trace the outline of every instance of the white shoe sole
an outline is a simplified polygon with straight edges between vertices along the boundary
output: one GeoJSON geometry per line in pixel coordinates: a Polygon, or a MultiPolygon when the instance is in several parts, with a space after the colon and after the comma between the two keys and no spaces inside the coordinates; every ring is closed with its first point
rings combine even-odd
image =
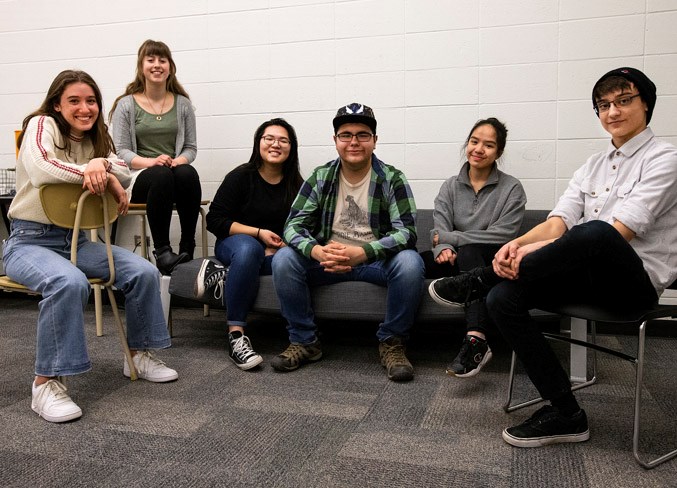
{"type": "Polygon", "coordinates": [[[209,259],[203,259],[202,263],[197,276],[194,288],[194,293],[196,298],[201,298],[204,294],[205,290],[204,285],[204,273],[206,268],[209,263],[209,259]]]}
{"type": "Polygon", "coordinates": [[[236,362],[233,358],[229,356],[229,357],[239,369],[244,370],[248,370],[253,368],[259,365],[263,362],[263,358],[262,356],[258,356],[258,357],[246,363],[241,364],[236,362]]]}
{"type": "Polygon", "coordinates": [[[574,443],[587,441],[589,438],[589,430],[578,434],[568,434],[556,436],[549,436],[530,438],[527,439],[514,437],[505,430],[502,433],[502,437],[505,442],[516,447],[526,447],[526,448],[547,446],[548,445],[562,443],[574,443]]]}
{"type": "Polygon", "coordinates": [[[52,416],[40,411],[40,409],[32,405],[31,407],[34,412],[47,421],[54,423],[61,423],[70,421],[82,417],[82,412],[78,407],[78,410],[66,415],[60,416],[52,416]]]}
{"type": "Polygon", "coordinates": [[[476,368],[467,373],[458,374],[451,370],[446,371],[448,375],[457,377],[461,378],[465,378],[472,377],[478,374],[483,367],[490,361],[493,355],[489,348],[486,354],[485,354],[483,359],[476,368]]]}
{"type": "MultiPolygon", "coordinates": [[[[167,376],[163,377],[156,377],[150,378],[143,375],[137,370],[137,375],[138,379],[142,379],[150,382],[157,383],[162,383],[174,381],[178,379],[178,373],[171,374],[167,376]]],[[[132,377],[131,376],[128,370],[123,370],[123,375],[128,378],[132,377]]]]}
{"type": "Polygon", "coordinates": [[[429,295],[435,302],[443,306],[458,308],[459,307],[463,308],[464,304],[457,302],[449,301],[439,296],[434,288],[434,283],[439,280],[435,280],[430,283],[428,289],[429,295]]]}

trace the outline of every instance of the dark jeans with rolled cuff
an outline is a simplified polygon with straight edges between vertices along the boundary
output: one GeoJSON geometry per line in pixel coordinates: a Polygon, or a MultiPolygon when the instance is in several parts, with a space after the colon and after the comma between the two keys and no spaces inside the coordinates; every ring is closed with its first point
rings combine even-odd
{"type": "Polygon", "coordinates": [[[174,203],[178,214],[181,232],[179,251],[188,253],[192,256],[195,245],[195,233],[199,213],[201,197],[201,187],[198,173],[192,165],[184,164],[171,168],[164,166],[154,166],[146,169],[139,174],[132,189],[131,203],[143,203],[147,205],[146,213],[155,249],[159,249],[170,245],[169,233],[174,203]]]}
{"type": "MultiPolygon", "coordinates": [[[[435,262],[432,251],[425,251],[421,253],[425,266],[426,278],[434,279],[457,275],[475,268],[489,266],[501,245],[493,244],[470,244],[458,248],[456,261],[453,266],[448,263],[439,264],[435,262]]],[[[468,305],[465,310],[466,330],[471,331],[477,331],[487,335],[487,329],[491,328],[491,320],[484,300],[479,300],[468,305]]]]}
{"type": "Polygon", "coordinates": [[[617,308],[630,304],[634,307],[649,307],[657,302],[658,297],[641,260],[632,247],[612,225],[601,221],[591,221],[573,227],[556,241],[526,256],[520,264],[519,278],[515,280],[503,280],[493,287],[486,298],[487,307],[493,322],[513,349],[542,398],[549,400],[558,399],[570,394],[571,383],[568,376],[536,323],[529,313],[530,309],[569,303],[586,303],[617,308]]]}

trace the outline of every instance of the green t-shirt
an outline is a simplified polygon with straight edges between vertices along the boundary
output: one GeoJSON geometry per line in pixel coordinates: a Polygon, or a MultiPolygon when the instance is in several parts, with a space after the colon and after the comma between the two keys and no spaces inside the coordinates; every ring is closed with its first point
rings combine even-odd
{"type": "Polygon", "coordinates": [[[144,110],[134,100],[135,106],[135,128],[137,143],[137,155],[144,157],[149,157],[154,158],[161,154],[166,154],[173,158],[177,156],[175,153],[176,149],[176,138],[178,130],[178,126],[176,105],[176,99],[170,111],[160,115],[160,121],[156,114],[149,113],[144,110]]]}

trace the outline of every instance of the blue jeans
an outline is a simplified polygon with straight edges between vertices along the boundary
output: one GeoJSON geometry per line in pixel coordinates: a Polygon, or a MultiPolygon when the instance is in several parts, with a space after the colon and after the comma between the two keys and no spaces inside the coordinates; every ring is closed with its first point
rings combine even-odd
{"type": "Polygon", "coordinates": [[[520,277],[516,280],[503,280],[493,287],[486,298],[487,307],[495,324],[524,366],[532,382],[544,399],[554,399],[568,394],[570,390],[570,380],[529,312],[529,309],[569,303],[589,303],[618,309],[624,306],[647,307],[652,305],[659,299],[641,260],[629,243],[610,224],[600,221],[591,221],[573,227],[556,241],[526,256],[520,264],[520,277]]]}
{"type": "MultiPolygon", "coordinates": [[[[5,271],[10,278],[41,294],[37,330],[35,374],[48,377],[83,373],[91,369],[91,362],[87,352],[84,325],[84,311],[91,289],[87,277],[108,279],[108,267],[105,247],[103,243],[89,241],[82,231],[78,237],[78,254],[77,267],[70,263],[70,247],[73,235],[71,230],[51,225],[21,220],[13,220],[11,233],[4,246],[5,271]]],[[[158,270],[148,261],[123,248],[113,246],[116,274],[115,287],[124,293],[128,344],[133,350],[157,349],[170,347],[170,341],[160,299],[158,270]]]]}
{"type": "Polygon", "coordinates": [[[227,278],[227,283],[223,300],[227,311],[227,324],[245,327],[247,315],[251,309],[258,293],[260,275],[268,275],[272,273],[271,264],[273,256],[264,256],[265,248],[263,244],[252,236],[237,234],[217,241],[215,245],[215,256],[224,266],[229,266],[227,278]]]}
{"type": "Polygon", "coordinates": [[[377,332],[377,338],[382,341],[394,336],[407,339],[419,305],[424,281],[424,267],[422,259],[415,250],[404,250],[389,259],[356,266],[350,272],[338,274],[326,273],[317,261],[307,258],[288,247],[279,250],[274,256],[272,265],[275,288],[279,299],[283,317],[287,320],[290,342],[296,344],[308,344],[316,341],[316,326],[311,302],[310,287],[326,285],[346,281],[363,281],[387,287],[386,315],[377,332]]]}

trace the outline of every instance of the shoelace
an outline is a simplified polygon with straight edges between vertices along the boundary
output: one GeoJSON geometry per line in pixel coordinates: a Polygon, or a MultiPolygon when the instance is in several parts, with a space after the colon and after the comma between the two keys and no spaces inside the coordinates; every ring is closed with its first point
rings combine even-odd
{"type": "Polygon", "coordinates": [[[46,385],[40,392],[35,402],[41,406],[41,410],[45,405],[44,398],[49,396],[50,394],[54,396],[52,403],[54,404],[58,404],[68,400],[70,398],[66,392],[67,388],[63,384],[56,380],[49,380],[46,385]]]}
{"type": "Polygon", "coordinates": [[[304,346],[297,344],[291,344],[282,354],[282,356],[287,358],[293,361],[297,361],[303,358],[306,354],[306,349],[304,346]]]}
{"type": "Polygon", "coordinates": [[[394,363],[406,363],[407,361],[404,345],[398,344],[397,345],[387,346],[388,348],[384,354],[386,362],[390,365],[394,363]]]}
{"type": "Polygon", "coordinates": [[[247,337],[243,335],[236,340],[232,345],[233,353],[241,358],[246,361],[248,359],[252,356],[257,354],[256,353],[251,346],[251,345],[247,337]]]}
{"type": "Polygon", "coordinates": [[[151,352],[146,350],[142,352],[137,353],[134,359],[138,358],[139,360],[134,362],[138,372],[147,372],[151,367],[165,366],[165,362],[153,356],[151,352]]]}
{"type": "Polygon", "coordinates": [[[227,274],[227,270],[223,269],[213,273],[205,281],[205,289],[207,290],[213,287],[214,289],[213,295],[216,300],[220,300],[223,296],[224,280],[227,274]]]}

